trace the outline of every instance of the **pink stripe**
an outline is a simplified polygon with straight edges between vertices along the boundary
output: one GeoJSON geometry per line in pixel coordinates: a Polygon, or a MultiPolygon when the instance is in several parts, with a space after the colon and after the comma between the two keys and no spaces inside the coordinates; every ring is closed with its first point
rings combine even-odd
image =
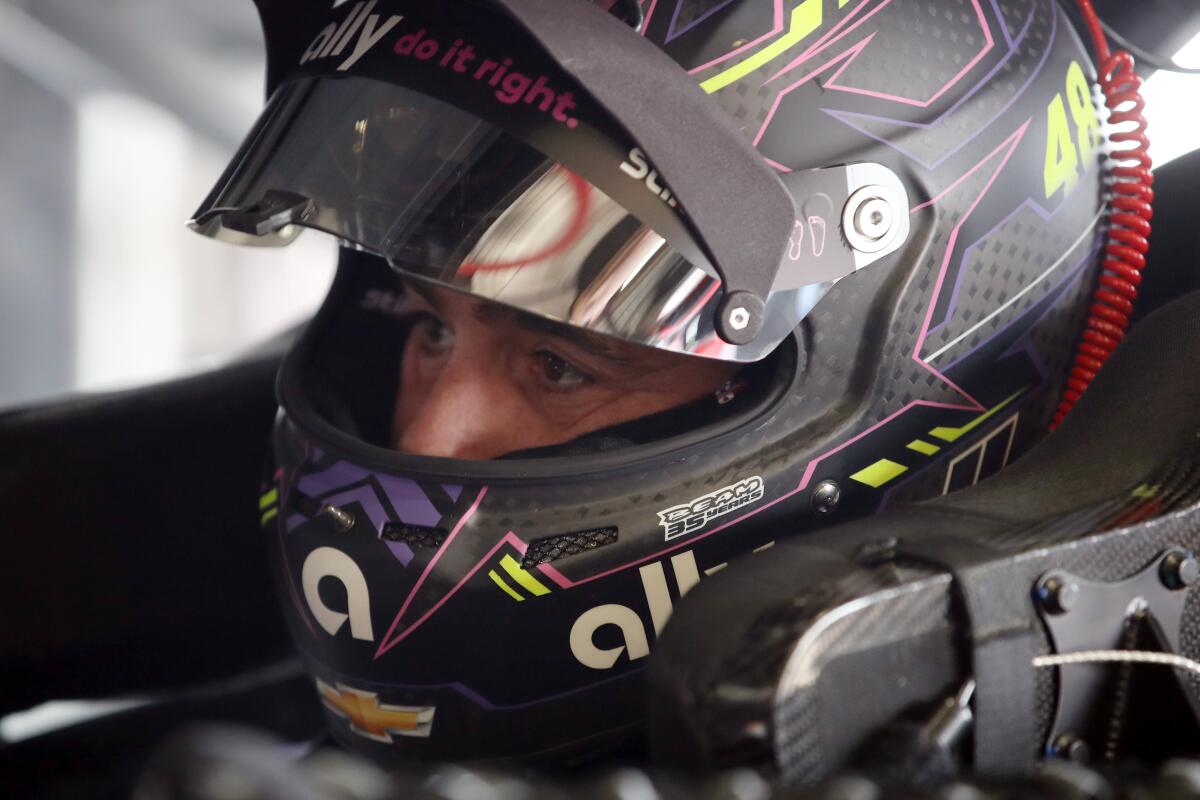
{"type": "Polygon", "coordinates": [[[775,0],[774,13],[774,26],[772,30],[767,32],[755,39],[729,52],[695,68],[689,69],[688,73],[693,75],[725,61],[746,51],[753,48],[782,31],[784,26],[784,21],[782,0],[775,0]]]}
{"type": "Polygon", "coordinates": [[[769,165],[780,172],[787,173],[792,172],[792,169],[769,158],[765,157],[762,159],[769,165]]]}
{"type": "MultiPolygon", "coordinates": [[[[485,485],[480,491],[476,499],[454,528],[441,547],[422,573],[397,614],[384,637],[385,643],[392,633],[409,606],[415,595],[430,573],[435,565],[468,520],[475,512],[489,489],[485,485]]],[[[382,644],[373,657],[377,659],[386,649],[382,644]]]]}
{"type": "Polygon", "coordinates": [[[973,410],[982,411],[986,410],[985,406],[939,371],[914,356],[913,360],[963,397],[973,404],[973,410]]]}
{"type": "Polygon", "coordinates": [[[757,146],[772,120],[780,104],[785,96],[793,90],[843,59],[852,58],[864,48],[873,38],[877,34],[873,33],[862,40],[799,79],[782,90],[777,94],[767,115],[753,140],[753,144],[757,146]]]}
{"type": "Polygon", "coordinates": [[[855,8],[817,41],[800,55],[763,83],[769,83],[790,71],[822,50],[847,36],[877,13],[890,4],[892,0],[885,0],[840,34],[837,33],[843,26],[852,21],[859,10],[872,1],[866,0],[855,8]]]}
{"type": "MultiPolygon", "coordinates": [[[[948,240],[943,259],[927,309],[920,333],[912,356],[919,361],[918,356],[926,337],[929,328],[934,307],[940,294],[959,231],[989,190],[1011,157],[1031,123],[1029,118],[1012,134],[985,158],[951,186],[953,188],[982,165],[992,159],[995,154],[1007,146],[1007,151],[981,191],[956,224],[948,240]]],[[[935,200],[941,199],[947,192],[942,192],[935,200]]],[[[929,203],[917,207],[923,207],[929,203]]]]}
{"type": "MultiPolygon", "coordinates": [[[[945,276],[956,244],[959,231],[981,201],[1005,167],[1031,123],[1031,119],[1027,119],[1024,124],[980,163],[985,163],[1008,143],[1009,148],[983,188],[955,226],[947,242],[945,253],[915,348],[911,356],[912,360],[964,397],[973,403],[982,411],[985,407],[969,394],[938,370],[921,360],[920,353],[929,330],[932,314],[944,283],[945,276]]],[[[976,165],[968,174],[976,169],[980,165],[976,165]]]]}
{"type": "Polygon", "coordinates": [[[921,101],[866,89],[837,85],[835,82],[844,70],[849,67],[849,62],[825,83],[823,88],[868,96],[883,100],[924,108],[928,107],[962,79],[994,46],[994,40],[978,0],[972,0],[986,40],[985,46],[952,78],[928,99],[921,101]]]}
{"type": "Polygon", "coordinates": [[[377,659],[391,649],[416,630],[443,605],[460,590],[462,586],[474,576],[495,554],[506,543],[512,546],[524,555],[527,545],[510,530],[501,538],[453,588],[425,613],[393,640],[387,642],[387,636],[390,636],[403,611],[397,617],[373,659],[377,659]]]}
{"type": "Polygon", "coordinates": [[[910,209],[910,214],[936,204],[987,163],[997,153],[1012,141],[1013,137],[1023,132],[1025,126],[1029,125],[1029,119],[1024,125],[1011,136],[1002,142],[992,151],[979,162],[958,178],[953,181],[950,185],[933,198],[910,209]]]}
{"type": "Polygon", "coordinates": [[[655,10],[657,4],[657,0],[651,0],[648,11],[644,14],[641,34],[644,38],[649,28],[651,19],[655,10]]]}
{"type": "Polygon", "coordinates": [[[569,588],[574,584],[559,571],[549,564],[544,563],[538,565],[538,569],[561,588],[569,588]]]}

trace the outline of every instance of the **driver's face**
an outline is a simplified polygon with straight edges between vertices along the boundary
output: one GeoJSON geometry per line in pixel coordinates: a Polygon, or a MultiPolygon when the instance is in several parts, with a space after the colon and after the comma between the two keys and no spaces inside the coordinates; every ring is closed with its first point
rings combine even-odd
{"type": "Polygon", "coordinates": [[[563,443],[593,431],[688,403],[718,389],[736,368],[722,362],[672,354],[571,330],[451,291],[414,285],[409,287],[414,325],[405,347],[400,388],[392,422],[392,447],[411,454],[483,460],[526,449],[563,443]]]}

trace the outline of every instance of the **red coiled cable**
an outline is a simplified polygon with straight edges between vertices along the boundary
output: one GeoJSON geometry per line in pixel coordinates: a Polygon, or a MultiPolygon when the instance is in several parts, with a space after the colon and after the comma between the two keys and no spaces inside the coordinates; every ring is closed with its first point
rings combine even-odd
{"type": "Polygon", "coordinates": [[[1141,79],[1134,70],[1133,57],[1127,52],[1110,53],[1105,35],[1090,0],[1076,0],[1091,36],[1099,65],[1099,80],[1112,125],[1133,124],[1132,128],[1114,133],[1109,138],[1117,147],[1109,156],[1109,228],[1101,274],[1082,338],[1059,406],[1050,425],[1051,431],[1060,424],[1123,338],[1129,323],[1149,244],[1154,193],[1143,100],[1140,94],[1141,79]]]}

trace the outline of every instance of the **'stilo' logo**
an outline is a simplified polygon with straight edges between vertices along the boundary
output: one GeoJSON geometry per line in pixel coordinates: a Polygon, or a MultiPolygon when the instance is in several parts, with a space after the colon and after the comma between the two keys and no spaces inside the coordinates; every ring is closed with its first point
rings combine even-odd
{"type": "Polygon", "coordinates": [[[666,202],[670,207],[675,208],[677,204],[669,189],[658,184],[658,173],[648,163],[645,155],[640,149],[635,147],[629,153],[626,161],[622,162],[619,168],[624,173],[637,180],[643,181],[647,189],[666,202]]]}
{"type": "Polygon", "coordinates": [[[760,476],[753,476],[697,498],[686,504],[676,506],[657,512],[664,530],[666,540],[697,532],[705,527],[711,520],[758,501],[764,496],[764,483],[760,476]]]}

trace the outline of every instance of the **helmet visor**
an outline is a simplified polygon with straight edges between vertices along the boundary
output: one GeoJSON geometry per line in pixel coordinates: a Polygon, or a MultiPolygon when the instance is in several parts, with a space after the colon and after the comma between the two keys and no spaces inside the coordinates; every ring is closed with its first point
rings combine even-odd
{"type": "Polygon", "coordinates": [[[774,349],[832,284],[826,282],[773,293],[769,299],[764,330],[751,345],[729,345],[715,333],[714,318],[721,296],[721,282],[687,234],[668,190],[655,184],[653,171],[636,150],[617,165],[581,154],[571,163],[553,158],[493,124],[442,101],[392,83],[359,77],[317,76],[286,83],[275,94],[234,162],[189,224],[204,235],[245,244],[285,245],[305,227],[324,231],[348,245],[384,257],[397,271],[577,327],[666,350],[734,361],[756,360],[774,349]]]}

